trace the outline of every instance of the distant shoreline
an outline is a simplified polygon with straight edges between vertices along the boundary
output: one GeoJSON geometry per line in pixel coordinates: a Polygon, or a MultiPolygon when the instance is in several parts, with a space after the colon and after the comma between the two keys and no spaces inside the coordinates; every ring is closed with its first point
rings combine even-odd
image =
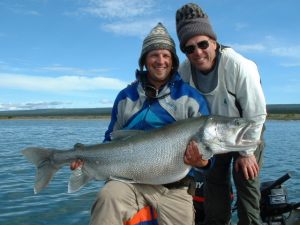
{"type": "MultiPolygon", "coordinates": [[[[66,109],[47,109],[25,110],[18,110],[4,111],[0,111],[0,120],[29,119],[106,119],[104,120],[110,119],[111,113],[112,108],[68,108],[66,109]]],[[[300,104],[276,104],[272,105],[267,105],[267,110],[268,114],[267,119],[270,120],[300,120],[300,104]]]]}
{"type": "Polygon", "coordinates": [[[267,116],[267,120],[300,120],[300,114],[268,114],[267,116]]]}
{"type": "Polygon", "coordinates": [[[80,116],[75,116],[69,115],[71,116],[0,116],[0,120],[49,120],[47,119],[52,120],[50,119],[57,120],[77,120],[81,119],[94,120],[106,120],[110,119],[110,116],[107,115],[91,116],[84,115],[80,116]]]}
{"type": "MultiPolygon", "coordinates": [[[[82,115],[78,116],[70,115],[45,116],[40,115],[28,116],[1,116],[0,114],[0,120],[78,120],[82,119],[91,120],[108,120],[110,119],[110,115],[82,115]]],[[[300,120],[300,114],[268,114],[267,119],[268,120],[300,120]]]]}
{"type": "MultiPolygon", "coordinates": [[[[0,116],[0,120],[49,120],[75,120],[83,119],[94,120],[109,120],[110,118],[110,116],[109,115],[89,116],[85,115],[79,116],[69,116],[65,115],[67,116],[0,116]]],[[[270,114],[267,116],[267,120],[300,120],[300,114],[270,114]]]]}

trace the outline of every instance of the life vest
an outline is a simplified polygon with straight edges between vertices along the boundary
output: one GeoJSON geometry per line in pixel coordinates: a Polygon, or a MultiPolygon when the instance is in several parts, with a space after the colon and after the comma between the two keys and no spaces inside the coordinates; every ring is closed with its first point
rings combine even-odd
{"type": "Polygon", "coordinates": [[[150,206],[146,206],[140,210],[129,220],[125,222],[124,221],[124,225],[158,225],[157,216],[155,209],[150,206]]]}

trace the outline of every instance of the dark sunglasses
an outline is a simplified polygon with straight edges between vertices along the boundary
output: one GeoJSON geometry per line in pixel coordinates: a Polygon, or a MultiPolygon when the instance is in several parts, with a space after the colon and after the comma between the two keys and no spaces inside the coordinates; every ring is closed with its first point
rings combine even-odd
{"type": "Polygon", "coordinates": [[[166,95],[158,96],[159,92],[159,90],[158,90],[154,87],[151,85],[147,85],[147,83],[144,87],[145,94],[148,98],[153,99],[162,99],[168,96],[169,94],[170,96],[170,92],[165,94],[166,95]]]}
{"type": "Polygon", "coordinates": [[[200,49],[204,50],[208,48],[209,46],[209,42],[208,40],[204,40],[199,42],[195,45],[189,45],[184,47],[184,53],[189,54],[195,53],[194,52],[197,46],[200,49]]]}

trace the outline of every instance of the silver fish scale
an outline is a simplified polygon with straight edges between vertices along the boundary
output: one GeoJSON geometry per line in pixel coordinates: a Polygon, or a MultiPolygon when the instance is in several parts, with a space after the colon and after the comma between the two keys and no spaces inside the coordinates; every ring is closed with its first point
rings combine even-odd
{"type": "Polygon", "coordinates": [[[154,131],[145,132],[145,134],[137,135],[131,138],[114,142],[89,147],[78,154],[79,158],[82,157],[85,162],[84,166],[87,171],[98,180],[102,180],[108,178],[128,180],[134,182],[152,184],[160,184],[173,182],[182,178],[189,172],[190,167],[183,162],[184,153],[188,142],[198,129],[199,125],[197,123],[193,126],[182,123],[180,127],[169,127],[166,129],[161,129],[154,131]]]}

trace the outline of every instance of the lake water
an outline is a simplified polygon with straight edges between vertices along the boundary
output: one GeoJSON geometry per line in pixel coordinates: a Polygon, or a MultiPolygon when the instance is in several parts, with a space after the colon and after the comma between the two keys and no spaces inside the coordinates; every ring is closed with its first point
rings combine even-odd
{"type": "MultiPolygon", "coordinates": [[[[39,146],[66,149],[70,148],[76,143],[92,144],[101,142],[109,121],[105,120],[80,119],[76,120],[0,120],[0,172],[0,225],[53,225],[62,224],[83,225],[89,223],[90,208],[99,189],[104,183],[96,181],[90,183],[78,192],[70,194],[67,193],[67,185],[70,172],[67,167],[58,172],[47,188],[37,195],[33,195],[33,187],[35,176],[35,168],[21,155],[20,151],[25,148],[31,146],[39,146]]],[[[295,202],[300,202],[300,144],[299,140],[300,134],[300,121],[267,121],[265,136],[266,141],[265,160],[261,175],[261,180],[266,181],[275,179],[290,171],[292,178],[284,183],[285,186],[288,190],[288,196],[290,201],[295,202]]]]}

